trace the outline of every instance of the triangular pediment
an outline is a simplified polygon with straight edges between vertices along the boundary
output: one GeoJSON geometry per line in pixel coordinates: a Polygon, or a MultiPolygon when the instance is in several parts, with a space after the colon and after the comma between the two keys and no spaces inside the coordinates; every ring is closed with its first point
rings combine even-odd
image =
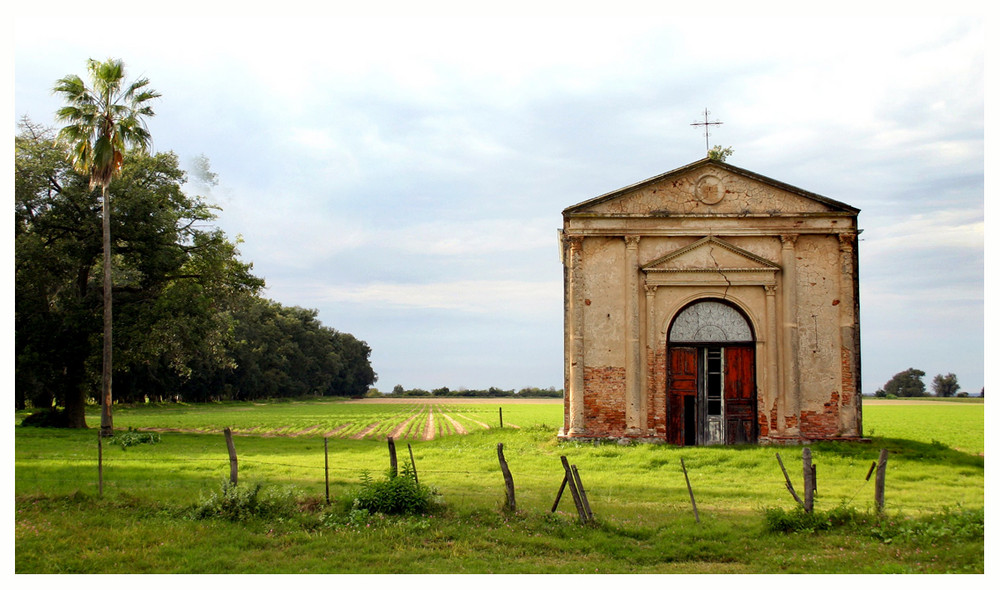
{"type": "Polygon", "coordinates": [[[716,160],[704,159],[683,167],[586,201],[563,211],[565,217],[614,217],[729,216],[770,216],[812,214],[858,215],[859,210],[845,204],[716,160]]]}
{"type": "Polygon", "coordinates": [[[781,269],[778,265],[766,259],[713,236],[708,236],[643,265],[641,269],[647,272],[751,272],[760,271],[773,272],[781,269]]]}

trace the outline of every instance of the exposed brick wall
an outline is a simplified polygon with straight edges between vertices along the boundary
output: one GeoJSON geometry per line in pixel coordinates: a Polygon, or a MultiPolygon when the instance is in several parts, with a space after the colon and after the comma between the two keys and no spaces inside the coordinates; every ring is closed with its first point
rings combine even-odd
{"type": "Polygon", "coordinates": [[[650,412],[648,428],[653,429],[657,437],[666,437],[667,410],[666,389],[667,372],[666,367],[666,345],[658,346],[655,351],[648,351],[650,372],[648,397],[650,401],[648,405],[650,412]]]}
{"type": "Polygon", "coordinates": [[[819,439],[836,437],[840,434],[839,405],[840,395],[838,391],[832,391],[829,401],[824,403],[820,411],[801,411],[800,430],[801,437],[807,439],[819,439]]]}
{"type": "Polygon", "coordinates": [[[625,427],[626,379],[624,367],[584,367],[584,419],[588,436],[606,436],[613,437],[624,436],[625,427]]]}

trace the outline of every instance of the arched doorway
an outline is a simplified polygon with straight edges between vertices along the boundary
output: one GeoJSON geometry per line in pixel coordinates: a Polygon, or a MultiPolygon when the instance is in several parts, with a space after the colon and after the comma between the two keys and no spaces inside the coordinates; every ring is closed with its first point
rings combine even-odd
{"type": "Polygon", "coordinates": [[[677,445],[702,445],[756,443],[757,439],[756,415],[755,352],[752,327],[740,310],[723,301],[708,299],[695,302],[683,308],[672,320],[668,334],[667,440],[677,445]]]}

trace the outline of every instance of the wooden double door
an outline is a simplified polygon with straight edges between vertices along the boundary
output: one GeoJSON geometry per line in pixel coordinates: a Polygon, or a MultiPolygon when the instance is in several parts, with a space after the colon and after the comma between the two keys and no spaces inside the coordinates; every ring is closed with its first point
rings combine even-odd
{"type": "Polygon", "coordinates": [[[718,344],[671,346],[668,352],[667,441],[679,445],[745,444],[757,442],[756,411],[756,390],[754,366],[754,348],[752,344],[718,344]]]}

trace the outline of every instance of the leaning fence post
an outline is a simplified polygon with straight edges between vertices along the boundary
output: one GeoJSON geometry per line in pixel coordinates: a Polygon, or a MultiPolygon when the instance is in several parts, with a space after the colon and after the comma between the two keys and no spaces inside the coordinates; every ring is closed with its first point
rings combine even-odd
{"type": "Polygon", "coordinates": [[[888,455],[888,450],[883,448],[880,451],[876,473],[875,496],[876,512],[883,512],[885,501],[884,493],[885,477],[888,455]]]}
{"type": "Polygon", "coordinates": [[[583,485],[577,469],[576,465],[572,465],[571,468],[576,485],[580,494],[582,504],[588,521],[593,521],[593,514],[583,485]]]}
{"type": "Polygon", "coordinates": [[[798,496],[795,491],[788,474],[786,469],[782,461],[779,453],[776,453],[776,457],[785,479],[786,487],[793,497],[798,504],[804,506],[803,502],[798,496]]]}
{"type": "Polygon", "coordinates": [[[406,443],[408,448],[411,461],[411,465],[415,484],[419,486],[419,482],[416,469],[414,456],[412,450],[410,443],[406,443]]]}
{"type": "Polygon", "coordinates": [[[503,443],[498,443],[497,448],[498,457],[505,483],[505,494],[506,498],[505,509],[511,511],[516,511],[516,506],[514,485],[512,476],[503,453],[503,443]]]}
{"type": "Polygon", "coordinates": [[[559,503],[568,481],[568,476],[564,475],[564,477],[557,493],[555,500],[551,509],[551,512],[554,513],[557,509],[559,503]]]}
{"type": "Polygon", "coordinates": [[[683,459],[681,457],[680,462],[685,478],[696,521],[696,523],[700,523],[699,515],[689,478],[683,459]]]}
{"type": "Polygon", "coordinates": [[[230,427],[225,427],[224,432],[227,446],[230,460],[230,481],[235,486],[238,482],[238,467],[237,456],[230,427]]]}
{"type": "Polygon", "coordinates": [[[566,456],[561,456],[561,461],[565,472],[566,480],[569,486],[581,523],[587,523],[587,516],[582,504],[582,501],[566,456]]]}
{"type": "Polygon", "coordinates": [[[804,447],[802,453],[804,485],[804,500],[803,507],[807,513],[813,512],[814,494],[814,481],[813,483],[814,472],[812,466],[812,458],[811,451],[808,447],[804,447]]]}
{"type": "Polygon", "coordinates": [[[392,436],[387,437],[390,461],[390,477],[397,477],[398,473],[398,466],[395,445],[392,436]]]}
{"type": "Polygon", "coordinates": [[[501,430],[503,427],[503,422],[502,407],[499,407],[499,423],[501,430]]]}

